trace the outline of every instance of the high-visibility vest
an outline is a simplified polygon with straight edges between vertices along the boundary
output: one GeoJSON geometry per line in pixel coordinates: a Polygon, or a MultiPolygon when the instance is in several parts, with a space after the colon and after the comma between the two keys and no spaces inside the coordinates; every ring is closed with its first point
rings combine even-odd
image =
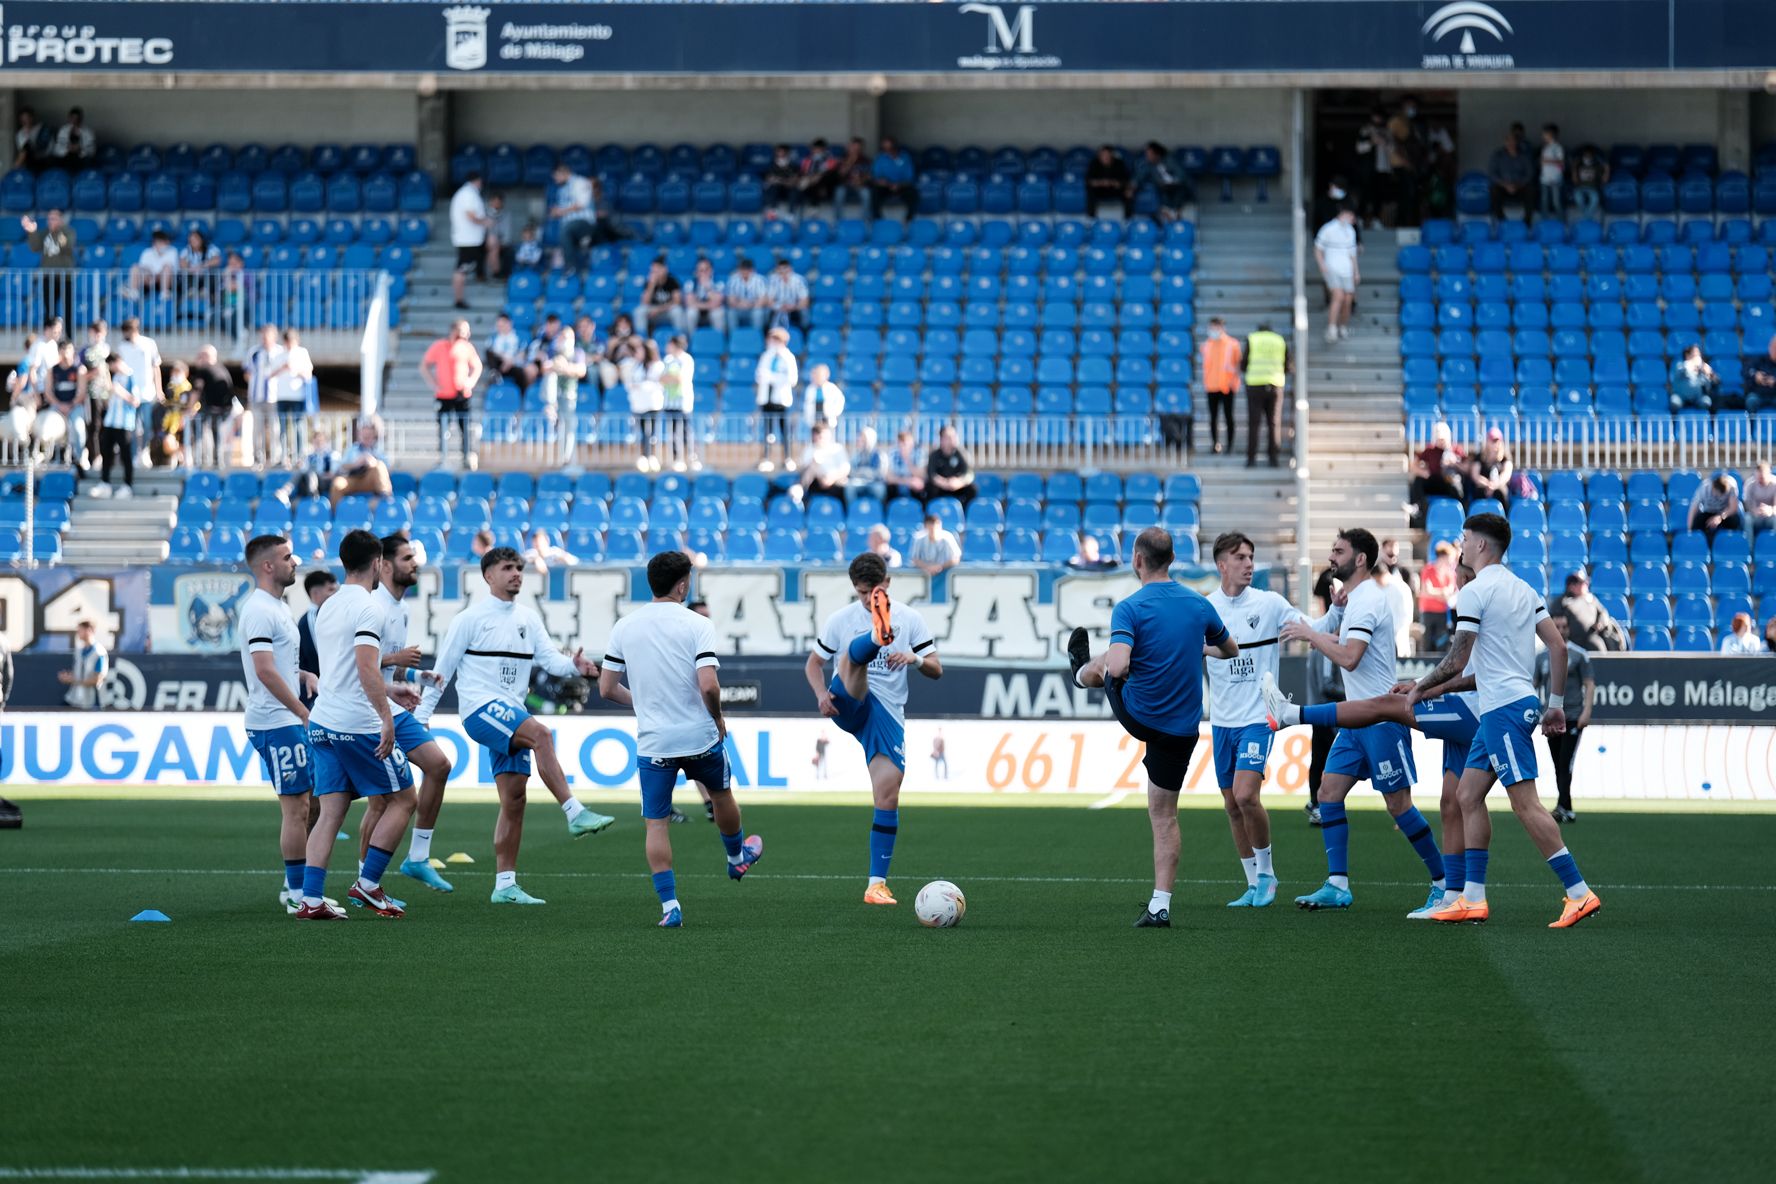
{"type": "Polygon", "coordinates": [[[1286,342],[1280,335],[1269,331],[1258,331],[1249,335],[1246,371],[1246,380],[1248,387],[1265,386],[1283,387],[1285,380],[1286,342]]]}
{"type": "Polygon", "coordinates": [[[1237,393],[1240,382],[1241,345],[1237,338],[1225,334],[1219,338],[1206,338],[1201,346],[1202,362],[1202,377],[1205,390],[1212,393],[1237,393]]]}

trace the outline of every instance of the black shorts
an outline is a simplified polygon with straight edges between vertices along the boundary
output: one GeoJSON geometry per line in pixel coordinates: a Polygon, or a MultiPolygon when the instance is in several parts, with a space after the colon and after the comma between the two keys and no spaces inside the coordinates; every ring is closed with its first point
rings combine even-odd
{"type": "Polygon", "coordinates": [[[472,274],[478,278],[484,276],[485,258],[485,245],[479,246],[457,246],[456,251],[456,271],[465,275],[472,274]]]}
{"type": "Polygon", "coordinates": [[[1128,734],[1145,744],[1143,764],[1151,782],[1161,789],[1173,792],[1181,791],[1199,735],[1180,736],[1158,731],[1133,718],[1122,700],[1119,680],[1106,678],[1104,686],[1105,695],[1114,715],[1128,734]]]}

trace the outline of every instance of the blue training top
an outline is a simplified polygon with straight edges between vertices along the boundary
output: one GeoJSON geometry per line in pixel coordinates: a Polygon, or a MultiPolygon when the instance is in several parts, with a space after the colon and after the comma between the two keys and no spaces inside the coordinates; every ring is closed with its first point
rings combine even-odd
{"type": "Polygon", "coordinates": [[[1114,607],[1111,642],[1131,645],[1130,669],[1121,690],[1124,707],[1137,719],[1156,730],[1176,735],[1195,735],[1201,725],[1203,646],[1221,644],[1229,635],[1214,607],[1201,595],[1175,582],[1147,583],[1114,607]]]}

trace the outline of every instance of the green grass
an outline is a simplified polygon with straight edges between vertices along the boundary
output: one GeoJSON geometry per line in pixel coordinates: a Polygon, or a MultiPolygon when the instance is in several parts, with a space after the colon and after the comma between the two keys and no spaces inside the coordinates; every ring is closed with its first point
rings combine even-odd
{"type": "MultiPolygon", "coordinates": [[[[1498,818],[1491,925],[1448,929],[1408,922],[1423,870],[1379,813],[1352,820],[1357,907],[1347,914],[1225,910],[1240,881],[1218,813],[1186,812],[1184,865],[1171,932],[1130,929],[1149,886],[1146,819],[1140,810],[908,808],[897,859],[898,910],[861,906],[868,812],[864,808],[749,806],[769,857],[744,884],[726,882],[713,830],[701,821],[675,828],[687,928],[660,932],[631,807],[610,833],[570,843],[552,806],[533,809],[520,882],[551,903],[533,911],[491,908],[490,808],[447,806],[437,843],[476,856],[444,897],[390,875],[408,918],[298,926],[276,904],[275,808],[269,803],[28,802],[26,829],[0,833],[0,1167],[204,1167],[433,1169],[440,1184],[587,1181],[1409,1180],[1622,1181],[1752,1177],[1776,1150],[1767,1116],[1771,889],[1754,874],[1776,834],[1776,816],[1588,815],[1568,835],[1606,910],[1574,932],[1549,932],[1559,889],[1508,815],[1498,818]],[[909,913],[917,886],[943,876],[967,891],[968,920],[956,931],[922,931],[909,913]],[[169,912],[172,925],[126,924],[143,907],[169,912]]],[[[1277,857],[1286,895],[1310,890],[1324,869],[1317,835],[1294,810],[1277,812],[1277,857]]],[[[344,896],[344,843],[329,891],[344,896]]]]}

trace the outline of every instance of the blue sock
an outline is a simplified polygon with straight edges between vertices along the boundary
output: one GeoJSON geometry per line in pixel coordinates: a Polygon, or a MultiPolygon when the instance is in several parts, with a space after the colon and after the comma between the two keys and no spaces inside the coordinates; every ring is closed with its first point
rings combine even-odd
{"type": "Polygon", "coordinates": [[[305,898],[321,899],[324,895],[324,886],[327,872],[325,868],[306,864],[303,870],[303,880],[302,891],[305,898]]]}
{"type": "Polygon", "coordinates": [[[1301,708],[1301,723],[1319,727],[1337,727],[1336,713],[1337,703],[1307,704],[1301,708]]]}
{"type": "Polygon", "coordinates": [[[721,834],[721,840],[727,855],[731,857],[740,855],[742,851],[742,832],[738,831],[732,834],[721,834]]]}
{"type": "Polygon", "coordinates": [[[1484,886],[1486,878],[1489,850],[1471,848],[1466,850],[1465,865],[1465,883],[1484,886]]]}
{"type": "Polygon", "coordinates": [[[361,878],[371,884],[378,885],[392,858],[393,852],[373,845],[368,848],[360,873],[361,878]]]}
{"type": "Polygon", "coordinates": [[[898,810],[875,809],[870,838],[870,876],[886,879],[889,873],[898,826],[898,810]]]}
{"type": "Polygon", "coordinates": [[[1564,850],[1547,860],[1550,867],[1560,879],[1564,887],[1569,889],[1583,881],[1572,855],[1564,850]]]}
{"type": "Polygon", "coordinates": [[[1348,875],[1348,849],[1349,835],[1344,802],[1321,802],[1320,807],[1322,836],[1327,856],[1328,875],[1348,875]]]}
{"type": "Polygon", "coordinates": [[[874,642],[872,634],[866,632],[853,639],[848,648],[848,654],[854,664],[866,666],[876,658],[882,648],[874,642]]]}
{"type": "Polygon", "coordinates": [[[1460,892],[1466,884],[1466,861],[1465,852],[1458,851],[1445,853],[1443,857],[1446,885],[1446,891],[1460,892]]]}
{"type": "Polygon", "coordinates": [[[664,905],[676,898],[675,875],[671,869],[666,871],[653,873],[652,880],[660,902],[664,905]]]}
{"type": "Polygon", "coordinates": [[[301,891],[304,886],[304,879],[305,859],[290,860],[286,859],[284,863],[287,889],[291,891],[301,891]]]}
{"type": "Polygon", "coordinates": [[[1433,880],[1445,879],[1445,861],[1439,852],[1437,843],[1429,825],[1416,807],[1412,807],[1395,818],[1397,825],[1426,866],[1433,880]]]}

